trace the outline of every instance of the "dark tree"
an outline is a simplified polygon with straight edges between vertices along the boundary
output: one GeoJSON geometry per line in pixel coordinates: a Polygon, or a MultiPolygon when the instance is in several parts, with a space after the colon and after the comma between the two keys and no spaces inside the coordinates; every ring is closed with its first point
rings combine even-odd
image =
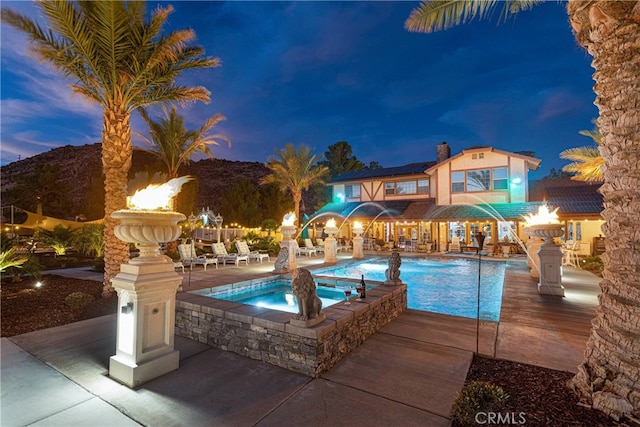
{"type": "Polygon", "coordinates": [[[365,169],[365,165],[352,154],[352,148],[348,142],[344,141],[340,141],[328,147],[328,149],[324,154],[326,160],[317,163],[325,166],[329,169],[329,173],[332,178],[337,176],[346,172],[357,171],[365,169]]]}

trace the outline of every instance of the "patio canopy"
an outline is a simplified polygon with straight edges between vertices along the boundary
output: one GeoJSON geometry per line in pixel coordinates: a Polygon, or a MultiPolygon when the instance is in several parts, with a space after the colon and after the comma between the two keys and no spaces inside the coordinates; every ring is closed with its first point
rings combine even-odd
{"type": "Polygon", "coordinates": [[[387,220],[446,221],[522,221],[524,215],[535,213],[541,205],[547,205],[552,209],[558,208],[557,214],[561,220],[575,219],[576,216],[587,218],[601,218],[597,203],[576,195],[575,200],[568,198],[558,198],[545,202],[541,201],[512,203],[475,204],[461,204],[437,206],[434,199],[429,199],[421,201],[392,201],[329,203],[316,212],[316,217],[321,220],[328,218],[333,214],[345,218],[350,215],[354,218],[371,220],[378,219],[382,221],[387,220]]]}

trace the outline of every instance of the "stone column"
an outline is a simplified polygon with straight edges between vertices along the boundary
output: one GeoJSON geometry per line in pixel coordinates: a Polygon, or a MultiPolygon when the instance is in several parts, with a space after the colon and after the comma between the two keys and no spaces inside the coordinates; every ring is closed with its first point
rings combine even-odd
{"type": "Polygon", "coordinates": [[[353,239],[353,248],[352,259],[363,259],[364,257],[363,240],[362,236],[363,230],[361,226],[357,226],[360,224],[356,224],[353,228],[353,233],[356,235],[353,239]]]}
{"type": "Polygon", "coordinates": [[[338,228],[334,226],[328,226],[324,228],[324,232],[329,236],[325,240],[324,262],[328,264],[333,264],[337,263],[337,243],[334,235],[338,232],[338,228]]]}
{"type": "Polygon", "coordinates": [[[538,292],[542,294],[560,296],[564,296],[564,288],[561,282],[561,274],[562,252],[560,246],[556,245],[553,240],[554,237],[560,237],[563,233],[562,224],[544,224],[533,226],[532,228],[536,236],[544,239],[544,244],[541,245],[537,253],[539,265],[539,274],[540,280],[538,284],[538,292]]]}
{"type": "Polygon", "coordinates": [[[122,222],[115,229],[116,237],[128,242],[137,242],[140,249],[140,256],[121,266],[121,271],[111,281],[118,295],[117,332],[116,354],[109,359],[109,376],[132,388],[178,368],[179,364],[179,352],[174,349],[175,311],[175,294],[182,281],[182,277],[176,272],[172,260],[159,253],[158,243],[177,239],[181,233],[176,221],[185,219],[184,215],[176,212],[164,212],[120,210],[111,215],[122,222]]]}

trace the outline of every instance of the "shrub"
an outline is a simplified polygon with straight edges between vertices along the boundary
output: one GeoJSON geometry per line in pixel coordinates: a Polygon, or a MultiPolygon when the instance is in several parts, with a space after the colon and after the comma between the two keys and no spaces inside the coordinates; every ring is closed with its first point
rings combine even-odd
{"type": "Polygon", "coordinates": [[[601,276],[604,269],[603,261],[600,257],[596,256],[588,256],[579,263],[582,269],[589,271],[593,273],[601,276]]]}
{"type": "Polygon", "coordinates": [[[74,292],[70,294],[65,298],[65,304],[74,310],[80,310],[90,304],[95,300],[93,296],[83,292],[74,292]]]}
{"type": "Polygon", "coordinates": [[[452,406],[452,417],[454,421],[464,426],[471,426],[476,425],[475,416],[480,412],[499,412],[503,407],[508,397],[502,388],[487,382],[479,381],[474,381],[469,383],[459,392],[457,397],[452,406]]]}
{"type": "Polygon", "coordinates": [[[104,258],[105,257],[101,256],[100,257],[96,257],[93,264],[93,270],[97,272],[101,272],[104,273],[105,269],[105,263],[104,258]]]}

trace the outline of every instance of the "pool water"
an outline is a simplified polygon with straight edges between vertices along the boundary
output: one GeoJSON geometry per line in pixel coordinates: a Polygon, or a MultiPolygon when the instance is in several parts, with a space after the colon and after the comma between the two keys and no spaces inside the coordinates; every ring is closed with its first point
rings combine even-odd
{"type": "MultiPolygon", "coordinates": [[[[299,313],[296,297],[292,293],[290,276],[281,276],[270,281],[256,282],[244,286],[236,284],[230,286],[206,289],[192,292],[209,297],[231,301],[293,313],[299,313]]],[[[322,309],[338,303],[344,303],[347,297],[343,291],[348,284],[351,290],[350,300],[358,298],[354,282],[330,280],[316,280],[316,292],[322,303],[322,309]]],[[[374,286],[367,286],[368,290],[374,286]]]]}
{"type": "MultiPolygon", "coordinates": [[[[402,258],[400,279],[407,284],[407,308],[476,319],[478,308],[478,261],[455,258],[438,259],[412,258],[402,258]]],[[[482,262],[480,276],[480,319],[499,322],[505,269],[505,262],[482,262]]],[[[326,276],[359,279],[363,273],[366,280],[382,281],[386,279],[385,272],[388,267],[388,258],[376,258],[349,264],[313,270],[313,276],[326,276]]]]}

